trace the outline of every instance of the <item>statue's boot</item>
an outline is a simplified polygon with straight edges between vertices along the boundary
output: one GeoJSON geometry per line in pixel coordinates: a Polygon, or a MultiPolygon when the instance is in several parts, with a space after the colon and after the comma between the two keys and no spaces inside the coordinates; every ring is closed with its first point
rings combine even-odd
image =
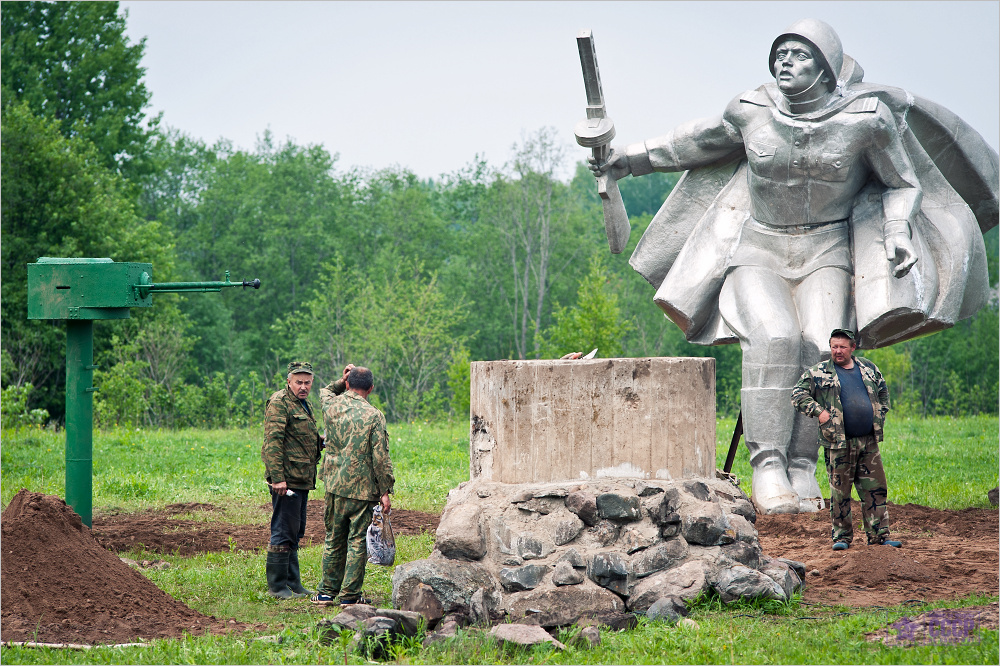
{"type": "Polygon", "coordinates": [[[790,389],[772,389],[753,388],[741,390],[741,395],[744,436],[750,455],[750,460],[753,470],[751,498],[757,510],[765,514],[798,513],[800,505],[799,498],[789,481],[786,471],[788,443],[792,428],[793,412],[789,398],[790,389]]]}
{"type": "Polygon", "coordinates": [[[824,509],[825,505],[816,476],[819,446],[816,420],[796,412],[789,446],[787,468],[789,482],[800,499],[800,512],[816,512],[824,509]]]}

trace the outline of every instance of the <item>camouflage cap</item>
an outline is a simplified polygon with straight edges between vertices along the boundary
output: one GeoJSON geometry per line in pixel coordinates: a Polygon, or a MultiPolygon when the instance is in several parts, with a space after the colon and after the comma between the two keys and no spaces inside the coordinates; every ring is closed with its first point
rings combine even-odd
{"type": "Polygon", "coordinates": [[[311,363],[302,361],[293,361],[288,363],[288,375],[303,373],[314,374],[311,363]]]}
{"type": "Polygon", "coordinates": [[[839,337],[845,337],[849,338],[852,342],[856,340],[856,335],[854,331],[848,329],[838,328],[833,330],[830,336],[831,338],[836,336],[839,337]]]}

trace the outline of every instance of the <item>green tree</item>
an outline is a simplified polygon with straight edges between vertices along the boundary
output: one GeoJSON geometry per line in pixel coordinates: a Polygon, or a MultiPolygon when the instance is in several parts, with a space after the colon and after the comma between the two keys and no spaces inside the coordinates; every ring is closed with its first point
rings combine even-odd
{"type": "Polygon", "coordinates": [[[104,168],[94,146],[80,137],[64,138],[55,122],[34,116],[26,104],[5,104],[0,121],[2,173],[2,242],[0,246],[0,269],[2,273],[2,346],[14,369],[6,381],[20,386],[31,382],[36,388],[32,398],[57,417],[61,417],[65,334],[62,322],[27,321],[27,264],[41,256],[109,257],[116,260],[153,262],[159,274],[169,279],[173,269],[172,236],[155,221],[143,221],[136,213],[122,177],[104,168]]]}
{"type": "Polygon", "coordinates": [[[623,339],[634,327],[631,317],[624,314],[619,307],[619,297],[609,276],[603,253],[596,253],[591,256],[588,272],[579,285],[575,305],[571,307],[558,307],[553,314],[554,324],[545,331],[542,357],[557,358],[567,353],[578,351],[585,353],[596,347],[603,358],[620,357],[623,350],[623,339]]]}
{"type": "Polygon", "coordinates": [[[2,21],[2,95],[5,105],[23,101],[36,114],[55,121],[65,137],[81,136],[95,145],[102,164],[106,167],[129,171],[132,164],[144,155],[151,130],[143,125],[150,97],[143,81],[145,70],[140,65],[146,40],[131,45],[125,33],[127,13],[118,15],[118,2],[4,2],[0,7],[2,21]]]}

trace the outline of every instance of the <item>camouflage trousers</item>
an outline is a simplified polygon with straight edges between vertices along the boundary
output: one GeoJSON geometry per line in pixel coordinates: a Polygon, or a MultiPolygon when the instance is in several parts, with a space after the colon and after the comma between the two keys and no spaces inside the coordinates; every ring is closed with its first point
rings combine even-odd
{"type": "Polygon", "coordinates": [[[326,492],[324,519],[326,532],[322,564],[323,576],[317,592],[335,597],[340,594],[342,599],[354,599],[361,595],[367,559],[366,532],[371,521],[374,502],[343,497],[326,492]]]}
{"type": "Polygon", "coordinates": [[[869,544],[880,543],[888,536],[887,483],[879,449],[874,435],[848,439],[846,448],[823,447],[831,492],[830,503],[833,541],[853,542],[853,521],[851,507],[851,491],[852,485],[856,488],[861,503],[864,525],[869,544]]]}

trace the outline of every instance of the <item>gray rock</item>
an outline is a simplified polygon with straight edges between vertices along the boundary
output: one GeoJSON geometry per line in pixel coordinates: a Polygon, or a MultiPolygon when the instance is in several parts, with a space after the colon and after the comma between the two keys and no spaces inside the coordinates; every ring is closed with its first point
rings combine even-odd
{"type": "Polygon", "coordinates": [[[472,595],[470,599],[469,610],[469,615],[470,623],[475,625],[488,626],[502,615],[499,611],[500,597],[492,588],[479,588],[472,595]]]}
{"type": "Polygon", "coordinates": [[[784,558],[777,558],[777,560],[789,566],[796,574],[800,580],[805,581],[806,569],[804,564],[800,562],[784,558]]]}
{"type": "Polygon", "coordinates": [[[722,547],[720,552],[731,561],[742,564],[750,568],[759,569],[761,564],[761,553],[758,546],[739,541],[722,547]]]}
{"type": "Polygon", "coordinates": [[[560,626],[571,624],[583,615],[611,612],[620,612],[624,610],[624,604],[619,596],[610,591],[596,585],[588,579],[579,585],[556,587],[543,587],[533,590],[505,595],[502,602],[504,608],[512,618],[519,618],[530,615],[543,626],[560,626]],[[541,610],[543,613],[530,613],[534,610],[541,610]]]}
{"type": "Polygon", "coordinates": [[[514,568],[504,568],[499,571],[501,585],[509,592],[513,592],[533,589],[539,585],[550,567],[543,565],[534,565],[530,564],[514,568]]]}
{"type": "Polygon", "coordinates": [[[375,659],[382,659],[386,657],[389,643],[393,637],[401,633],[399,623],[392,618],[381,616],[376,616],[364,620],[359,628],[356,636],[359,640],[358,647],[363,654],[375,659]]]}
{"type": "Polygon", "coordinates": [[[428,627],[433,627],[442,617],[444,613],[443,608],[441,603],[430,586],[422,583],[418,583],[402,606],[402,610],[419,613],[426,620],[428,627]]]}
{"type": "Polygon", "coordinates": [[[696,631],[700,629],[700,625],[694,620],[690,618],[685,618],[678,622],[677,626],[686,629],[690,629],[696,631]]]}
{"type": "Polygon", "coordinates": [[[466,627],[472,624],[471,619],[468,614],[462,613],[451,613],[442,617],[440,624],[442,625],[449,622],[455,622],[460,627],[466,627]]]}
{"type": "Polygon", "coordinates": [[[394,620],[397,624],[399,631],[407,636],[415,636],[419,631],[421,624],[426,624],[424,617],[419,613],[410,611],[382,608],[378,608],[376,617],[385,617],[394,620]]]}
{"type": "Polygon", "coordinates": [[[609,520],[602,520],[596,525],[588,530],[602,547],[609,547],[617,541],[620,531],[620,526],[609,520]]]}
{"type": "Polygon", "coordinates": [[[996,487],[988,492],[987,495],[988,500],[992,506],[998,506],[998,503],[1000,503],[1000,487],[996,487]]]}
{"type": "Polygon", "coordinates": [[[743,517],[752,524],[756,523],[757,515],[754,506],[748,499],[739,499],[734,504],[730,505],[729,510],[731,514],[738,515],[743,517]]]}
{"type": "Polygon", "coordinates": [[[437,630],[427,635],[422,642],[422,647],[427,647],[435,643],[443,641],[456,636],[459,626],[457,622],[453,621],[449,621],[441,624],[437,630]]]}
{"type": "Polygon", "coordinates": [[[633,629],[637,626],[638,622],[636,615],[630,612],[610,611],[604,612],[586,614],[576,621],[577,626],[586,627],[603,627],[615,631],[625,631],[633,629]]]}
{"type": "Polygon", "coordinates": [[[681,508],[681,533],[689,543],[700,545],[722,545],[736,541],[736,532],[730,525],[728,520],[719,503],[715,502],[692,501],[685,502],[681,508]]]}
{"type": "Polygon", "coordinates": [[[785,598],[791,598],[794,593],[802,587],[802,581],[790,566],[778,560],[769,560],[759,569],[760,573],[766,575],[778,584],[782,591],[785,598]]]}
{"type": "Polygon", "coordinates": [[[547,643],[552,644],[559,649],[565,649],[566,646],[554,638],[540,626],[536,625],[514,624],[500,624],[493,627],[489,633],[502,643],[529,646],[547,643]]]}
{"type": "Polygon", "coordinates": [[[554,542],[557,546],[563,545],[572,541],[578,536],[585,526],[584,522],[578,517],[574,515],[566,519],[561,521],[556,525],[553,536],[554,542]]]}
{"type": "Polygon", "coordinates": [[[442,515],[435,539],[435,548],[448,558],[473,561],[481,559],[486,553],[487,545],[486,536],[483,532],[480,520],[482,513],[482,508],[477,504],[471,503],[449,505],[442,515]]]}
{"type": "Polygon", "coordinates": [[[685,599],[692,599],[709,588],[709,584],[705,566],[702,562],[696,560],[686,562],[681,565],[649,576],[638,581],[634,586],[628,599],[628,608],[637,612],[645,612],[661,597],[669,595],[675,596],[685,599]]]}
{"type": "Polygon", "coordinates": [[[740,514],[728,514],[727,520],[734,531],[736,539],[743,542],[753,544],[758,543],[758,533],[751,522],[740,514]]]}
{"type": "Polygon", "coordinates": [[[763,573],[757,571],[741,565],[732,566],[718,571],[712,586],[719,594],[724,602],[729,603],[740,598],[751,598],[762,597],[770,599],[785,600],[786,596],[779,584],[763,573]]]}
{"type": "Polygon", "coordinates": [[[480,588],[493,589],[496,584],[494,579],[484,566],[478,563],[454,560],[433,556],[427,559],[414,561],[397,566],[392,577],[392,606],[399,608],[404,607],[418,584],[422,583],[432,588],[434,595],[440,603],[445,614],[453,611],[467,612],[471,602],[471,595],[480,588]]]}
{"type": "Polygon", "coordinates": [[[534,498],[533,498],[518,504],[518,508],[524,511],[535,512],[543,515],[547,515],[553,511],[555,507],[545,500],[534,498]]]}
{"type": "Polygon", "coordinates": [[[637,495],[641,498],[649,497],[664,492],[662,487],[645,483],[640,481],[636,485],[635,489],[637,495]]]}
{"type": "Polygon", "coordinates": [[[696,481],[685,481],[682,485],[684,491],[701,501],[708,502],[714,499],[712,492],[704,482],[695,480],[696,481]]]}
{"type": "Polygon", "coordinates": [[[378,614],[377,609],[367,604],[356,604],[347,607],[335,616],[330,623],[352,630],[360,630],[365,620],[372,618],[378,614]]]}
{"type": "Polygon", "coordinates": [[[557,563],[565,561],[571,566],[575,568],[586,568],[586,562],[583,557],[579,554],[575,548],[568,548],[556,561],[557,563]]]}
{"type": "Polygon", "coordinates": [[[572,585],[576,585],[582,583],[584,579],[584,573],[575,569],[567,560],[559,560],[555,566],[552,576],[552,583],[557,586],[572,585]]]}
{"type": "Polygon", "coordinates": [[[574,649],[583,650],[592,649],[601,645],[600,629],[595,626],[588,626],[582,628],[579,633],[575,634],[568,642],[568,646],[574,649]]]}
{"type": "Polygon", "coordinates": [[[590,579],[600,586],[622,595],[626,595],[628,590],[628,564],[621,554],[614,552],[596,553],[588,563],[587,575],[590,579]]]}
{"type": "Polygon", "coordinates": [[[546,539],[540,538],[531,532],[527,532],[519,535],[516,539],[517,549],[518,555],[525,560],[538,559],[542,559],[548,556],[554,549],[554,544],[546,539]]]}
{"type": "Polygon", "coordinates": [[[677,565],[681,564],[689,554],[689,547],[685,539],[673,538],[637,554],[631,558],[631,570],[634,578],[642,578],[677,565]]]}
{"type": "Polygon", "coordinates": [[[619,537],[619,541],[620,547],[630,554],[649,547],[656,543],[659,539],[659,529],[654,525],[647,523],[640,523],[635,525],[627,527],[623,527],[619,537]]]}
{"type": "Polygon", "coordinates": [[[501,564],[513,567],[522,565],[524,562],[523,558],[516,555],[509,555],[502,558],[501,564]]]}
{"type": "Polygon", "coordinates": [[[635,521],[641,518],[640,504],[638,497],[616,493],[603,493],[597,496],[596,501],[599,518],[622,521],[635,521]]]}
{"type": "Polygon", "coordinates": [[[580,518],[586,525],[591,526],[596,525],[599,520],[595,494],[583,491],[575,491],[566,496],[565,503],[566,507],[580,518]]]}
{"type": "Polygon", "coordinates": [[[675,623],[688,613],[686,606],[681,598],[671,595],[666,595],[656,600],[646,611],[646,617],[651,620],[668,622],[672,624],[675,623]]]}

